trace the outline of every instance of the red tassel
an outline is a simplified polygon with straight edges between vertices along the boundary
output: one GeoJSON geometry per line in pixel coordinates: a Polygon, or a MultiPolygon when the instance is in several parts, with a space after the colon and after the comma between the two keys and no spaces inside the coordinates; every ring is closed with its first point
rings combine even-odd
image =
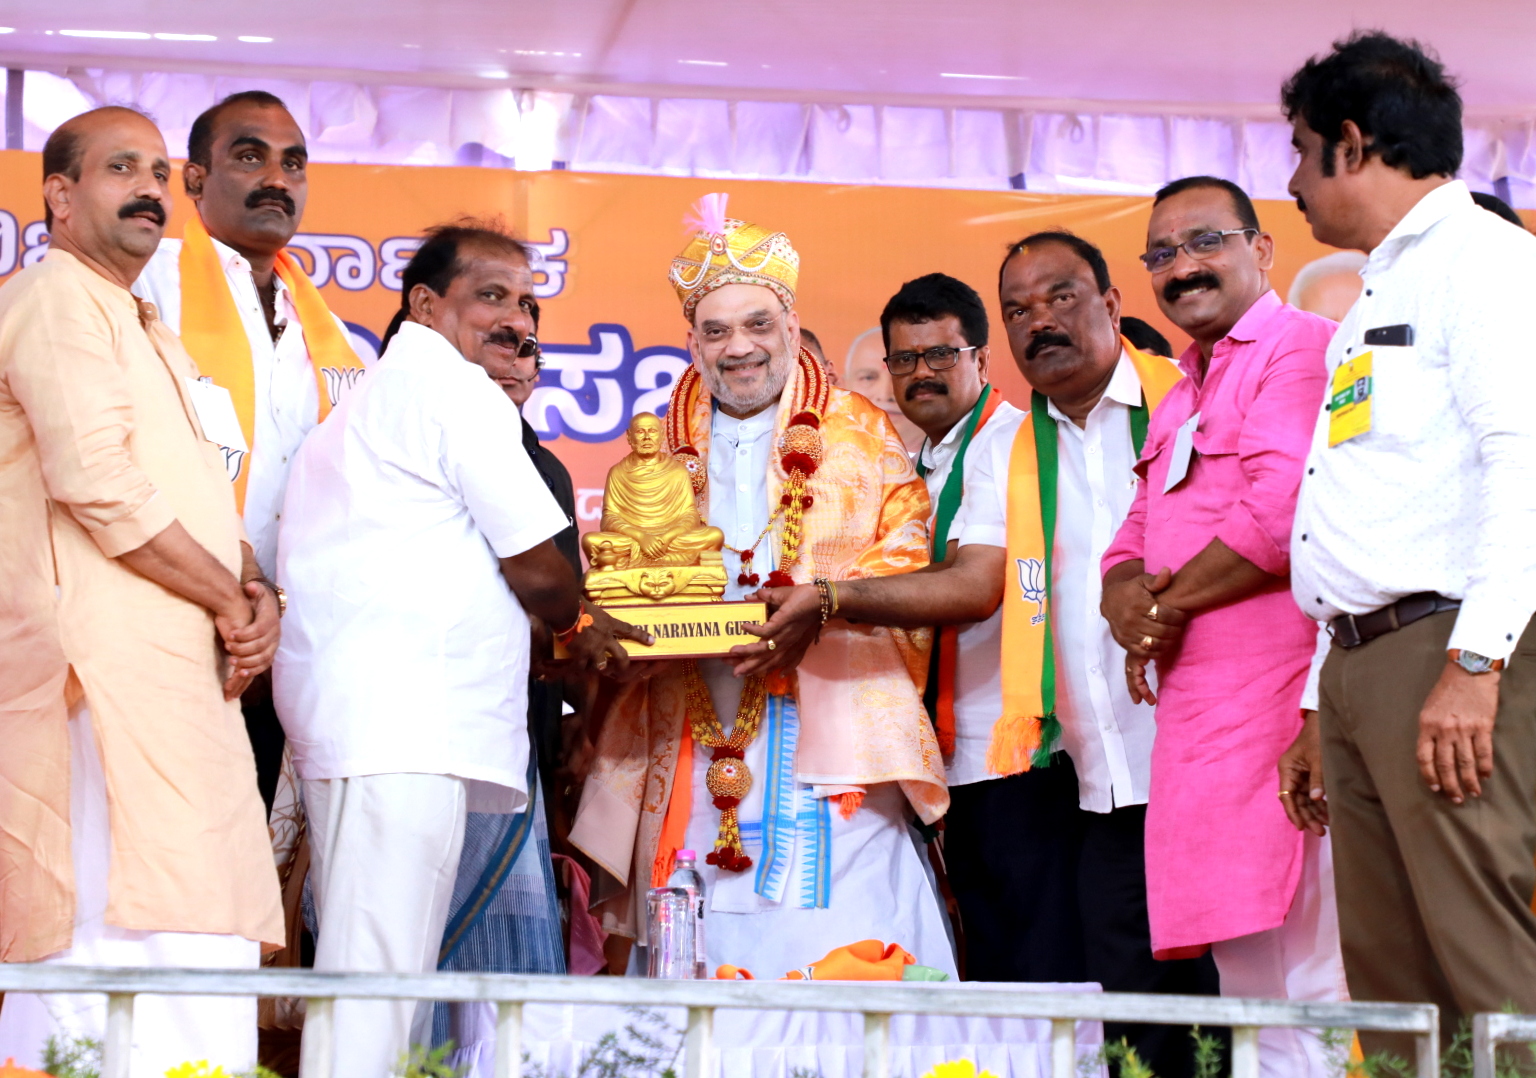
{"type": "Polygon", "coordinates": [[[722,811],[736,807],[740,804],[740,799],[735,797],[719,796],[712,799],[715,808],[722,811]]]}
{"type": "Polygon", "coordinates": [[[790,420],[788,426],[802,425],[810,427],[814,429],[819,429],[820,421],[818,417],[815,413],[808,411],[801,411],[793,416],[790,420]]]}
{"type": "Polygon", "coordinates": [[[794,587],[794,582],[791,576],[785,571],[776,569],[770,573],[767,583],[768,588],[785,587],[794,587]]]}
{"type": "Polygon", "coordinates": [[[792,473],[797,470],[807,477],[813,475],[817,469],[817,462],[808,454],[801,452],[789,452],[781,455],[781,465],[787,473],[792,473]]]}

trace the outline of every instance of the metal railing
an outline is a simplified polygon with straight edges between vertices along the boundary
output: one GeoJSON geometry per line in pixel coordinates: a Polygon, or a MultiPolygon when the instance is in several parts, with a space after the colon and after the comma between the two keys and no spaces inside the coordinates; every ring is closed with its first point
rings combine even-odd
{"type": "Polygon", "coordinates": [[[1482,1013],[1473,1017],[1473,1078],[1495,1078],[1497,1049],[1501,1044],[1514,1043],[1536,1043],[1536,1015],[1529,1015],[1502,1013],[1482,1013]]]}
{"type": "Polygon", "coordinates": [[[334,1003],[336,999],[429,1000],[496,1004],[495,1078],[519,1078],[522,1064],[522,1012],[525,1003],[575,1004],[688,1008],[684,1078],[705,1078],[711,1054],[714,1012],[720,1008],[861,1013],[864,1017],[864,1078],[891,1078],[889,1021],[894,1014],[1050,1020],[1051,1024],[1051,1078],[1076,1078],[1076,1021],[1101,1021],[1232,1027],[1232,1078],[1260,1078],[1258,1032],[1265,1027],[1359,1030],[1413,1034],[1417,1043],[1418,1078],[1439,1078],[1438,1008],[1430,1004],[1294,1002],[1197,996],[1009,991],[972,992],[923,983],[869,984],[747,981],[692,981],[458,973],[399,974],[326,973],[309,970],[199,970],[98,968],[48,964],[0,964],[0,991],[104,993],[108,998],[101,1078],[127,1078],[135,994],[172,994],[306,998],[305,1039],[326,1065],[319,1078],[330,1078],[337,1046],[333,1042],[334,1003]]]}

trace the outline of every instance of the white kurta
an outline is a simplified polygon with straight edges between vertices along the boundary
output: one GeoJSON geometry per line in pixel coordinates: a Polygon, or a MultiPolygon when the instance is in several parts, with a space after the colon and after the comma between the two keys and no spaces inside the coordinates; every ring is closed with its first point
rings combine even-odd
{"type": "MultiPolygon", "coordinates": [[[[705,926],[710,971],[723,963],[750,969],[758,978],[773,979],[817,961],[834,948],[867,939],[899,944],[922,963],[958,976],[941,906],[907,821],[910,812],[896,784],[873,786],[852,819],[843,820],[836,802],[814,796],[814,788],[793,778],[792,728],[775,731],[775,723],[791,724],[793,714],[774,707],[745,756],[754,784],[739,810],[745,848],[755,865],[744,873],[724,873],[703,861],[714,845],[720,818],[704,785],[711,754],[695,746],[693,762],[693,797],[686,843],[697,851],[708,898],[705,926]],[[764,798],[775,765],[790,775],[779,786],[785,797],[778,816],[796,822],[779,847],[786,855],[770,879],[764,879],[764,798]],[[772,760],[769,746],[779,744],[782,758],[772,760]]],[[[709,523],[724,530],[728,546],[747,548],[769,521],[767,475],[775,416],[772,408],[742,422],[715,411],[709,460],[709,523]]],[[[702,662],[700,667],[726,731],[731,728],[742,686],[722,660],[702,662]]],[[[773,564],[770,535],[759,547],[753,567],[764,579],[773,564]]],[[[738,599],[754,588],[737,585],[735,558],[727,553],[728,599],[738,599]]]]}

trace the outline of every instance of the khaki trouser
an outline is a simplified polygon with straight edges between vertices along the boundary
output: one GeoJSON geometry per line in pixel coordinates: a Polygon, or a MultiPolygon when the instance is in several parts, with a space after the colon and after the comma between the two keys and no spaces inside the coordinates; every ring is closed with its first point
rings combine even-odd
{"type": "MultiPolygon", "coordinates": [[[[1474,1012],[1497,1011],[1509,1002],[1525,1013],[1536,1012],[1536,917],[1530,908],[1536,879],[1536,629],[1528,626],[1502,676],[1494,734],[1495,768],[1480,797],[1457,806],[1422,783],[1416,761],[1419,711],[1445,666],[1445,652],[1457,612],[1447,610],[1351,650],[1332,647],[1322,671],[1320,705],[1325,781],[1331,821],[1343,954],[1351,997],[1361,1001],[1435,1002],[1441,1009],[1442,1046],[1474,1012]]],[[[1411,1061],[1415,1051],[1408,1035],[1360,1034],[1365,1052],[1389,1051],[1411,1061]]]]}

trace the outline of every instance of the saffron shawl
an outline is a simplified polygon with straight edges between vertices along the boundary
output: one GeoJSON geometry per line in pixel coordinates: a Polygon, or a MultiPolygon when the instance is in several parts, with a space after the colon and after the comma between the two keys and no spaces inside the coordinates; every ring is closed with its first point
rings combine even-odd
{"type": "MultiPolygon", "coordinates": [[[[897,782],[920,818],[931,823],[946,812],[949,799],[938,745],[921,699],[931,633],[852,624],[834,618],[808,652],[793,681],[802,723],[795,777],[831,795],[882,782],[897,782]]],[[[599,894],[615,892],[599,905],[605,930],[633,937],[643,923],[643,902],[675,778],[690,781],[687,761],[680,766],[685,724],[685,683],[679,663],[667,663],[653,677],[621,688],[607,711],[570,840],[611,877],[599,894]]],[[[928,564],[928,494],[887,416],[861,396],[832,387],[821,427],[825,458],[808,486],[815,500],[804,516],[800,559],[792,571],[795,581],[858,579],[912,571],[928,564]]],[[[688,403],[688,436],[707,464],[712,418],[711,400],[704,388],[688,403]]],[[[788,422],[800,372],[797,367],[778,404],[776,431],[781,435],[788,422]]],[[[786,478],[773,453],[768,479],[769,505],[776,504],[786,478]]],[[[707,515],[707,492],[699,508],[707,515]]]]}

